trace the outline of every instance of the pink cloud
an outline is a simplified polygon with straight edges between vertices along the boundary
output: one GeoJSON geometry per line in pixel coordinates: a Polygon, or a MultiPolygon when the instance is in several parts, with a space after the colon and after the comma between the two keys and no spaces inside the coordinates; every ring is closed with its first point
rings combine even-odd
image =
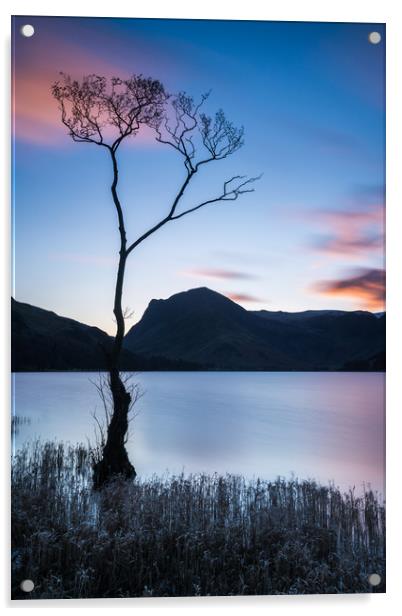
{"type": "Polygon", "coordinates": [[[384,239],[382,235],[368,237],[351,234],[347,236],[334,237],[316,241],[314,247],[317,251],[341,256],[358,257],[363,253],[372,252],[378,252],[382,250],[384,245],[384,239]]]}
{"type": "Polygon", "coordinates": [[[181,273],[184,275],[194,277],[198,277],[212,279],[232,280],[236,279],[241,280],[249,280],[257,278],[255,275],[243,272],[238,271],[219,269],[209,268],[200,269],[188,270],[181,273]]]}
{"type": "MultiPolygon", "coordinates": [[[[48,36],[45,48],[35,47],[29,57],[24,58],[24,62],[16,62],[14,69],[13,96],[13,134],[17,139],[34,143],[39,145],[58,146],[64,146],[72,143],[66,128],[61,122],[57,103],[51,94],[51,85],[60,78],[60,70],[79,80],[85,75],[92,74],[99,74],[109,77],[116,75],[124,77],[129,76],[127,72],[105,60],[101,57],[75,44],[73,45],[65,41],[53,41],[48,36]]],[[[136,136],[128,140],[127,143],[139,142],[143,145],[154,143],[154,134],[150,131],[140,131],[136,136]]]]}
{"type": "Polygon", "coordinates": [[[237,302],[252,303],[263,303],[265,300],[256,297],[245,293],[229,292],[224,295],[233,301],[237,302]]]}
{"type": "Polygon", "coordinates": [[[312,244],[313,249],[319,252],[345,257],[346,256],[351,258],[364,256],[370,253],[381,252],[384,246],[384,232],[383,228],[384,210],[381,205],[373,205],[361,210],[333,211],[319,211],[310,214],[310,218],[321,228],[325,235],[321,237],[316,237],[312,244]]]}
{"type": "Polygon", "coordinates": [[[369,205],[365,209],[345,210],[341,210],[337,211],[333,210],[319,210],[311,213],[310,218],[313,218],[319,224],[332,226],[336,230],[343,232],[348,230],[352,227],[374,225],[380,224],[383,220],[384,216],[384,209],[382,204],[369,205]]]}

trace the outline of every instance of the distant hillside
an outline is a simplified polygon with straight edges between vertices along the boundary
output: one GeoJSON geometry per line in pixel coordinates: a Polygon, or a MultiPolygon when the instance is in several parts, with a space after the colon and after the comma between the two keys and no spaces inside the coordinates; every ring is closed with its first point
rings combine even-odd
{"type": "MultiPolygon", "coordinates": [[[[139,323],[132,327],[125,338],[125,347],[121,361],[121,369],[133,371],[164,370],[178,371],[187,370],[312,370],[380,371],[385,369],[385,316],[362,311],[350,312],[331,310],[294,313],[261,311],[250,312],[220,294],[204,287],[177,294],[166,300],[152,300],[139,323]]],[[[12,300],[12,371],[70,370],[103,370],[107,368],[104,349],[110,348],[112,338],[99,329],[36,307],[12,300]]]]}
{"type": "Polygon", "coordinates": [[[125,347],[146,357],[157,354],[168,359],[194,363],[212,370],[382,370],[385,366],[385,316],[377,315],[364,311],[348,312],[333,310],[294,313],[262,311],[250,312],[220,294],[205,288],[199,288],[174,295],[166,300],[152,300],[139,323],[132,327],[125,338],[125,347]]]}
{"type": "MultiPolygon", "coordinates": [[[[86,325],[72,319],[66,318],[49,311],[16,301],[12,298],[12,371],[83,370],[105,370],[107,366],[105,352],[111,346],[112,338],[100,329],[86,325]]],[[[192,365],[157,357],[140,357],[125,348],[121,362],[121,369],[130,371],[143,370],[182,370],[195,369],[192,365]]]]}

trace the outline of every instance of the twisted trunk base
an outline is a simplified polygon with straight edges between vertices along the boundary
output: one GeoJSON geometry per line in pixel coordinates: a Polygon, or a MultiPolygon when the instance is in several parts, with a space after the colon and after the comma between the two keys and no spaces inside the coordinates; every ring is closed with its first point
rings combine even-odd
{"type": "Polygon", "coordinates": [[[93,484],[95,490],[100,490],[108,481],[120,475],[126,479],[134,478],[136,475],[135,467],[130,463],[125,445],[125,440],[128,428],[128,416],[130,408],[131,396],[127,391],[118,373],[114,372],[110,374],[110,387],[113,399],[113,414],[107,432],[107,439],[103,450],[102,459],[94,465],[93,474],[93,484]]]}

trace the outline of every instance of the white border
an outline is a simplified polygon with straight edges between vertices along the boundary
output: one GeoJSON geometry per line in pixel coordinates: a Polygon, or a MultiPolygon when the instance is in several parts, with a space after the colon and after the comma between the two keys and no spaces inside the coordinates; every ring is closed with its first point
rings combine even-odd
{"type": "Polygon", "coordinates": [[[183,608],[188,612],[196,609],[215,610],[224,613],[237,613],[250,608],[259,612],[275,609],[284,614],[293,614],[297,610],[298,615],[342,612],[346,615],[360,613],[377,616],[379,610],[389,611],[398,604],[400,579],[402,505],[400,467],[402,399],[401,395],[402,367],[400,360],[402,345],[401,328],[402,264],[402,193],[398,177],[401,173],[402,109],[402,96],[400,62],[402,55],[402,25],[400,4],[391,0],[338,0],[332,3],[312,0],[282,0],[276,3],[252,0],[236,5],[219,3],[214,0],[203,0],[198,5],[178,0],[156,1],[142,5],[128,1],[116,0],[110,3],[70,0],[64,4],[38,0],[33,4],[26,1],[4,0],[1,18],[4,71],[1,122],[1,135],[9,135],[9,102],[10,14],[146,17],[285,20],[292,21],[358,21],[387,23],[387,275],[388,281],[387,304],[388,322],[387,345],[388,366],[387,379],[387,548],[387,595],[354,595],[172,599],[96,600],[9,602],[9,496],[8,480],[9,448],[9,306],[10,288],[9,265],[10,236],[9,215],[10,189],[10,166],[9,139],[5,138],[1,152],[4,193],[0,242],[1,258],[1,299],[0,310],[3,332],[0,359],[0,390],[3,394],[2,471],[1,475],[2,529],[5,539],[0,560],[1,602],[8,609],[15,609],[17,613],[26,609],[73,609],[75,613],[94,613],[97,609],[129,608],[142,613],[163,609],[168,613],[183,608]]]}

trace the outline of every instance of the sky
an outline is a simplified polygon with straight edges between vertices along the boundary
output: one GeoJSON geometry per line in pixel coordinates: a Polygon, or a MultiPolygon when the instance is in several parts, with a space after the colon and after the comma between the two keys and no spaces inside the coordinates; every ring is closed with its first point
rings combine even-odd
{"type": "MultiPolygon", "coordinates": [[[[133,312],[128,328],[140,319],[151,298],[165,298],[190,288],[206,286],[228,296],[247,309],[296,311],[309,309],[384,310],[385,104],[385,25],[375,24],[213,21],[36,17],[13,18],[13,174],[14,298],[113,332],[115,327],[112,311],[119,239],[116,215],[110,192],[112,169],[106,150],[91,144],[73,143],[62,123],[50,87],[62,71],[79,80],[92,73],[126,78],[135,73],[159,79],[172,94],[184,90],[196,98],[211,90],[204,110],[211,115],[221,108],[235,125],[245,127],[245,146],[227,159],[206,165],[186,194],[182,210],[217,195],[226,179],[236,175],[262,176],[251,192],[232,202],[211,205],[167,225],[133,251],[127,265],[123,304],[133,312]],[[28,22],[36,29],[31,39],[21,36],[20,28],[28,22]],[[372,30],[381,33],[381,43],[372,45],[368,37],[372,30]]],[[[182,159],[173,149],[156,142],[149,131],[125,141],[119,151],[119,195],[125,211],[128,242],[133,241],[166,214],[186,174],[182,159]]]]}

